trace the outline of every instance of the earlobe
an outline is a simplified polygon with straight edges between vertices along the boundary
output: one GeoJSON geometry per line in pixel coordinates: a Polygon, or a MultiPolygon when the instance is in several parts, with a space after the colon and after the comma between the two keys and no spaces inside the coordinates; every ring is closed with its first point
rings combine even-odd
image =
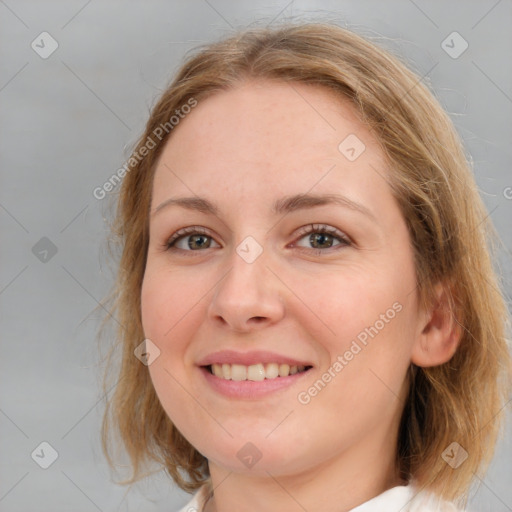
{"type": "Polygon", "coordinates": [[[430,367],[440,365],[450,360],[453,356],[460,342],[462,335],[462,327],[457,320],[450,301],[446,285],[438,283],[435,288],[436,292],[436,301],[434,305],[427,314],[423,315],[423,324],[419,326],[419,333],[412,348],[411,358],[411,362],[421,367],[430,367]]]}

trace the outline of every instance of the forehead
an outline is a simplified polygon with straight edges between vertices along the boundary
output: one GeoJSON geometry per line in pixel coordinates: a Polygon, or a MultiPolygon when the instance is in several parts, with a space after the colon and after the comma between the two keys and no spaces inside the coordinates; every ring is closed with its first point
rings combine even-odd
{"type": "Polygon", "coordinates": [[[358,133],[364,138],[368,138],[366,128],[361,122],[349,101],[322,87],[296,83],[262,81],[248,82],[231,90],[219,92],[208,98],[201,101],[173,132],[167,145],[173,148],[173,154],[188,152],[194,145],[194,155],[212,151],[216,153],[240,148],[248,156],[264,159],[266,157],[294,159],[294,154],[284,154],[282,150],[292,148],[300,153],[304,150],[312,151],[315,147],[322,153],[326,147],[335,148],[348,129],[358,133]],[[202,143],[201,147],[195,146],[193,138],[200,138],[202,143]],[[309,143],[303,146],[306,139],[309,143]]]}
{"type": "Polygon", "coordinates": [[[196,193],[203,196],[210,191],[215,197],[227,193],[247,197],[256,194],[261,198],[271,195],[274,200],[281,194],[304,193],[314,188],[314,192],[332,192],[335,186],[360,197],[364,188],[372,196],[371,188],[383,185],[384,165],[382,153],[378,143],[360,120],[353,106],[347,101],[326,88],[304,84],[265,81],[245,83],[232,90],[219,92],[199,102],[192,112],[182,120],[172,133],[160,157],[155,174],[153,202],[163,200],[169,195],[196,193]],[[353,147],[361,155],[352,161],[344,151],[353,147]]]}

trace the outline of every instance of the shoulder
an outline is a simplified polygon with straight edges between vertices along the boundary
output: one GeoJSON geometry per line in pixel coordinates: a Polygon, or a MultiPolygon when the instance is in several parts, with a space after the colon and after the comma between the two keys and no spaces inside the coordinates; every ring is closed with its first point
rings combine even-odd
{"type": "Polygon", "coordinates": [[[411,500],[409,505],[408,512],[470,512],[458,507],[452,502],[447,501],[440,498],[436,495],[432,493],[424,491],[420,491],[411,484],[411,500]]]}
{"type": "Polygon", "coordinates": [[[208,486],[203,484],[196,492],[192,497],[190,501],[182,508],[178,512],[202,512],[204,505],[207,500],[208,496],[208,486]]]}
{"type": "MultiPolygon", "coordinates": [[[[412,483],[406,486],[392,488],[375,498],[351,511],[354,512],[368,512],[377,510],[379,507],[391,505],[400,505],[402,511],[413,512],[470,512],[458,507],[453,503],[441,499],[432,493],[418,490],[412,483]]],[[[203,484],[196,492],[188,503],[177,512],[203,512],[204,505],[208,498],[208,486],[203,484]]]]}
{"type": "Polygon", "coordinates": [[[419,490],[412,482],[407,485],[403,486],[397,486],[389,489],[377,496],[352,510],[352,512],[381,512],[385,510],[399,510],[402,512],[466,512],[458,508],[452,503],[443,500],[431,493],[419,490]]]}

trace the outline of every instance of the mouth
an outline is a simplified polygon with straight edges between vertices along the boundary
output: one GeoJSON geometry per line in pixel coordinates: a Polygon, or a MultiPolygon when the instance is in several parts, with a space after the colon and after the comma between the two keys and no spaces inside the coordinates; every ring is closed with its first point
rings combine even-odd
{"type": "Polygon", "coordinates": [[[258,363],[250,365],[219,363],[212,363],[214,364],[201,366],[212,375],[220,379],[230,381],[252,381],[254,382],[268,380],[276,380],[288,377],[297,374],[304,373],[312,369],[312,366],[283,364],[275,363],[258,363]]]}
{"type": "Polygon", "coordinates": [[[230,400],[257,400],[283,396],[287,389],[291,389],[308,379],[309,373],[314,372],[315,367],[306,357],[300,358],[293,357],[286,354],[262,350],[254,350],[247,352],[226,349],[206,355],[196,363],[202,377],[201,382],[205,384],[207,389],[230,400]]]}

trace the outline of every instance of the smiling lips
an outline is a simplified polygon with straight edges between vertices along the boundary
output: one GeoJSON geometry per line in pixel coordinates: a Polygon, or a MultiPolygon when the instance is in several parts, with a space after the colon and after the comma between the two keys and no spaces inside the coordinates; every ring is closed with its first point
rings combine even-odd
{"type": "Polygon", "coordinates": [[[291,376],[309,370],[313,366],[306,362],[284,356],[273,352],[263,351],[253,351],[244,353],[231,350],[224,350],[211,354],[204,358],[199,362],[199,366],[207,369],[209,373],[220,379],[235,381],[258,381],[278,379],[291,376]]]}
{"type": "Polygon", "coordinates": [[[300,360],[270,351],[261,351],[241,352],[237,350],[224,350],[207,355],[196,363],[199,368],[208,387],[216,393],[231,400],[260,400],[282,391],[295,385],[305,377],[308,371],[313,369],[313,365],[305,360],[300,360]]]}
{"type": "Polygon", "coordinates": [[[251,381],[261,381],[267,379],[275,379],[281,377],[287,377],[294,374],[305,371],[311,366],[299,365],[279,364],[274,362],[265,364],[259,363],[247,366],[240,364],[230,364],[226,363],[222,364],[215,363],[210,366],[210,370],[215,376],[225,380],[242,381],[248,380],[251,381]]]}

